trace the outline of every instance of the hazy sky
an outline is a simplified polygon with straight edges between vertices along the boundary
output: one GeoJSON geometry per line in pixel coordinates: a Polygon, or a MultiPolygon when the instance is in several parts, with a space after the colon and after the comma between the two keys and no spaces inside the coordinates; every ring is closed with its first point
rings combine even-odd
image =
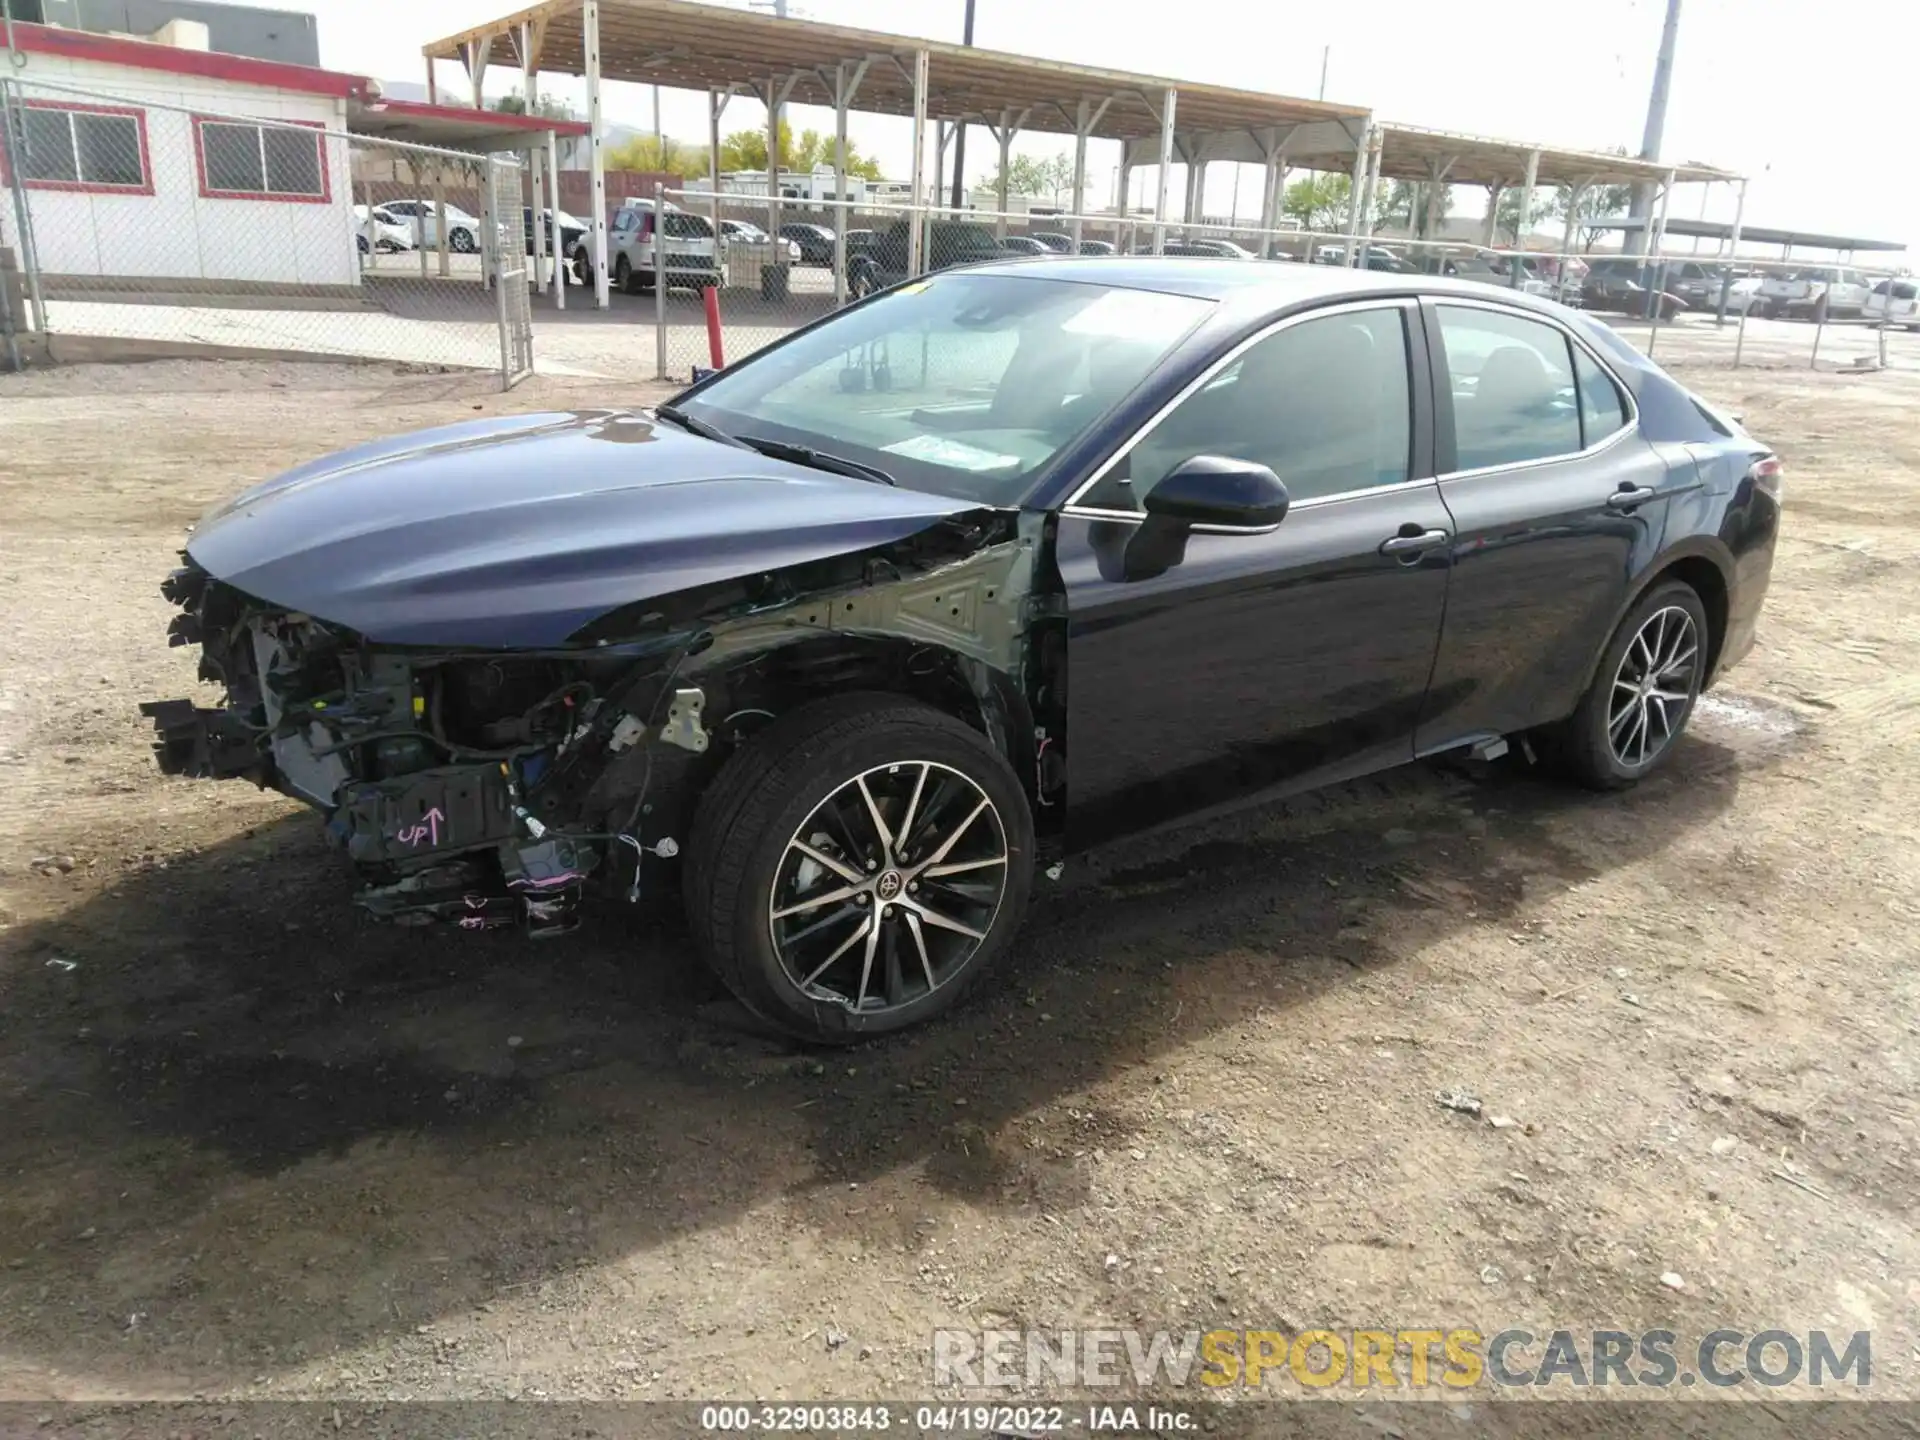
{"type": "MultiPolygon", "coordinates": [[[[1593,149],[1623,144],[1636,151],[1666,0],[1587,0],[1568,6],[1434,3],[1262,4],[1255,0],[976,0],[976,44],[1049,58],[1311,97],[1318,90],[1323,46],[1332,47],[1326,98],[1367,106],[1389,121],[1593,149]]],[[[1920,56],[1920,7],[1897,0],[1685,0],[1663,158],[1694,159],[1751,175],[1747,221],[1920,242],[1920,193],[1903,172],[1920,132],[1907,91],[1913,57],[1920,56]],[[1885,79],[1872,76],[1875,56],[1889,60],[1885,79]]],[[[318,15],[323,64],[390,79],[423,80],[422,43],[516,9],[523,0],[303,0],[318,15]]],[[[963,0],[793,0],[796,12],[821,21],[958,40],[963,0]]],[[[906,122],[855,114],[851,136],[892,174],[905,175],[910,144],[906,122]]],[[[668,134],[704,143],[704,96],[668,91],[661,104],[668,134]]],[[[603,99],[608,120],[650,128],[651,91],[613,83],[603,99]]],[[[1119,147],[1110,143],[1089,149],[1089,203],[1105,203],[1119,147]]],[[[1208,213],[1224,213],[1231,203],[1235,166],[1217,165],[1209,171],[1208,213]]],[[[969,180],[992,168],[992,142],[976,127],[969,141],[969,180]]],[[[763,109],[736,98],[724,118],[728,130],[764,124],[763,109]]],[[[1070,152],[1071,138],[1034,135],[1017,147],[1030,153],[1070,152]]],[[[1260,177],[1250,168],[1240,178],[1241,214],[1257,209],[1260,177]]],[[[791,107],[792,124],[831,130],[831,113],[791,107]]],[[[1700,214],[1700,186],[1677,191],[1675,217],[1700,214]]],[[[1731,219],[1731,188],[1712,187],[1708,216],[1731,219]]],[[[1465,189],[1455,191],[1456,211],[1478,214],[1485,202],[1465,189]]],[[[578,101],[579,82],[554,78],[547,89],[578,101]]],[[[458,65],[441,65],[442,85],[462,83],[458,65]]],[[[489,73],[489,90],[506,88],[512,77],[489,73]]]]}

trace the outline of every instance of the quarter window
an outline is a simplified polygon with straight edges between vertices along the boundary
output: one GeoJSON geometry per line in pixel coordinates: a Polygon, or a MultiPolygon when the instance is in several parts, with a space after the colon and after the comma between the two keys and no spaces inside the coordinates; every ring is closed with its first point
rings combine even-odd
{"type": "Polygon", "coordinates": [[[1577,345],[1572,350],[1580,403],[1581,420],[1584,444],[1589,448],[1626,425],[1625,406],[1615,382],[1589,354],[1577,345]]]}
{"type": "Polygon", "coordinates": [[[319,201],[329,197],[322,134],[307,127],[267,126],[201,119],[196,120],[200,154],[201,194],[210,198],[250,198],[319,201]]]}
{"type": "Polygon", "coordinates": [[[1409,367],[1405,323],[1400,306],[1344,312],[1293,324],[1259,341],[1176,407],[1124,457],[1080,503],[1093,507],[1132,509],[1174,468],[1197,455],[1217,455],[1254,461],[1276,472],[1295,502],[1405,482],[1409,477],[1411,426],[1409,367]]]}
{"type": "Polygon", "coordinates": [[[135,110],[103,110],[29,103],[20,111],[18,169],[22,179],[30,188],[55,188],[152,193],[143,114],[135,110]]]}
{"type": "Polygon", "coordinates": [[[1444,305],[1437,308],[1449,380],[1456,455],[1453,469],[1468,470],[1517,464],[1577,453],[1582,447],[1581,424],[1568,341],[1558,328],[1520,316],[1491,310],[1444,305]]]}

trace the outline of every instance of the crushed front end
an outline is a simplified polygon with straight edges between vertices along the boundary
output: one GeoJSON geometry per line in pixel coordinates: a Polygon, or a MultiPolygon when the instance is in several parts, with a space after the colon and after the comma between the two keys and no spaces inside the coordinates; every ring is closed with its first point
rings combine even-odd
{"type": "Polygon", "coordinates": [[[147,703],[160,769],[172,775],[248,779],[314,806],[364,881],[357,903],[381,918],[409,924],[445,922],[476,930],[519,924],[538,937],[571,931],[591,889],[632,903],[667,885],[707,784],[731,755],[789,708],[824,696],[870,690],[909,695],[973,721],[1018,762],[1044,818],[1059,815],[1060,758],[1046,749],[1063,724],[1056,674],[1060,621],[1031,596],[1040,524],[1008,512],[970,511],[883,546],[762,571],[616,607],[549,648],[487,649],[371,641],[348,626],[254,598],[188,558],[161,587],[179,609],[169,629],[172,645],[200,647],[199,677],[226,690],[217,708],[182,699],[147,703]]]}
{"type": "MultiPolygon", "coordinates": [[[[630,764],[645,727],[619,722],[633,712],[670,714],[654,737],[677,735],[686,759],[706,747],[697,714],[682,716],[659,693],[674,647],[659,643],[582,652],[495,652],[376,646],[344,628],[253,600],[188,561],[162,588],[180,610],[170,626],[170,643],[201,647],[200,679],[225,686],[228,703],[215,709],[173,699],[141,706],[156,726],[156,757],[166,773],[205,778],[248,778],[320,809],[328,833],[367,881],[357,901],[376,915],[403,923],[449,922],[474,930],[521,924],[537,937],[574,929],[584,886],[619,839],[639,852],[637,799],[651,763],[630,764]]],[[[671,838],[650,842],[653,854],[672,854],[671,838]]]]}

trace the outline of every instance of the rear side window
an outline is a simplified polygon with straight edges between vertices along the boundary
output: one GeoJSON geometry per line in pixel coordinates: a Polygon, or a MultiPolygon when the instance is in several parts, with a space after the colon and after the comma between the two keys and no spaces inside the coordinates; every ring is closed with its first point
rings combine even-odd
{"type": "Polygon", "coordinates": [[[1579,394],[1582,431],[1585,446],[1590,447],[1626,426],[1627,420],[1625,404],[1614,381],[1594,359],[1577,345],[1572,348],[1575,375],[1579,394]]]}
{"type": "Polygon", "coordinates": [[[1448,374],[1456,454],[1453,469],[1470,470],[1524,463],[1577,453],[1582,447],[1580,413],[1568,340],[1556,327],[1517,315],[1483,309],[1441,305],[1437,310],[1448,374]]]}

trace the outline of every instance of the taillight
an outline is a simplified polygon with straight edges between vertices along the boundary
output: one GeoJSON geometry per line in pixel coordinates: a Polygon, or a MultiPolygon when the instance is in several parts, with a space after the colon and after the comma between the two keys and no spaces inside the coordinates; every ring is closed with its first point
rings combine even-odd
{"type": "Polygon", "coordinates": [[[1749,476],[1756,488],[1778,501],[1782,498],[1783,486],[1783,466],[1778,457],[1769,455],[1757,459],[1750,468],[1749,476]]]}

